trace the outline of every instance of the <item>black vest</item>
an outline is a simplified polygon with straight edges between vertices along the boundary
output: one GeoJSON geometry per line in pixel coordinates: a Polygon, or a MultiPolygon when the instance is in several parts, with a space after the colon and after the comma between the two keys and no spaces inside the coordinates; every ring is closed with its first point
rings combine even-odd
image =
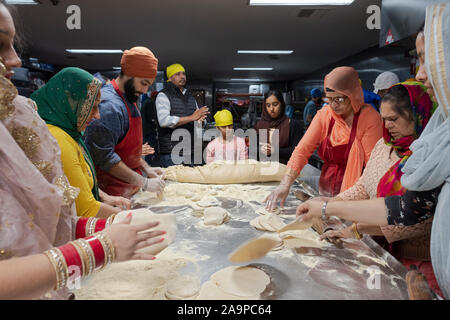
{"type": "MultiPolygon", "coordinates": [[[[173,116],[184,117],[192,115],[196,110],[196,100],[188,90],[183,95],[179,88],[170,82],[168,82],[167,87],[160,91],[166,95],[170,102],[170,115],[173,116]]],[[[158,122],[160,154],[170,154],[173,148],[179,141],[171,141],[172,131],[183,128],[188,130],[191,135],[191,145],[193,145],[194,137],[194,121],[180,126],[179,126],[174,129],[168,127],[164,128],[160,127],[158,122]]]]}

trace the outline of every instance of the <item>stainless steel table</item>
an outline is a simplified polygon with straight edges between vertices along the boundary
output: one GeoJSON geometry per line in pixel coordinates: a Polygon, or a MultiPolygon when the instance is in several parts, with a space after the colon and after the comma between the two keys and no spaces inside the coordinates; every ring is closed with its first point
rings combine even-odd
{"type": "MultiPolygon", "coordinates": [[[[265,257],[248,265],[253,265],[267,272],[271,278],[271,283],[262,295],[264,299],[408,299],[405,277],[407,270],[393,257],[369,237],[365,236],[364,240],[347,240],[343,242],[343,249],[329,243],[323,248],[308,248],[286,249],[271,252],[265,257]]],[[[221,206],[227,209],[232,214],[232,220],[220,227],[207,227],[201,224],[201,218],[192,215],[192,209],[188,206],[166,207],[148,206],[155,213],[176,212],[178,231],[176,240],[171,246],[172,250],[189,250],[194,255],[199,255],[205,257],[192,265],[186,266],[186,272],[196,271],[201,283],[206,282],[213,273],[232,264],[228,261],[227,256],[242,243],[263,233],[249,226],[249,221],[258,215],[254,206],[262,206],[256,202],[250,203],[235,199],[223,198],[219,194],[215,197],[221,202],[221,206]]],[[[286,223],[295,218],[295,208],[302,202],[295,198],[291,190],[283,214],[286,223]]],[[[274,188],[277,184],[263,184],[274,188]]]]}

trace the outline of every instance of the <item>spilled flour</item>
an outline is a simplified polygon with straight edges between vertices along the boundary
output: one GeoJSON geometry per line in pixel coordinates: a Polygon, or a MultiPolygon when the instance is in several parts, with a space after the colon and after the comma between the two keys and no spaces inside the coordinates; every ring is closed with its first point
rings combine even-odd
{"type": "MultiPolygon", "coordinates": [[[[245,201],[255,201],[261,203],[274,187],[267,186],[259,186],[239,184],[237,185],[216,185],[208,186],[199,184],[183,183],[168,183],[165,188],[162,197],[158,198],[155,193],[139,191],[131,200],[135,203],[146,205],[170,206],[189,205],[201,206],[203,204],[202,200],[210,199],[211,200],[216,197],[220,197],[240,200],[245,201]]],[[[215,204],[212,200],[211,205],[207,205],[204,207],[212,206],[215,204]]]]}
{"type": "MultiPolygon", "coordinates": [[[[195,263],[196,258],[204,259],[208,259],[210,256],[194,256],[188,251],[174,251],[169,247],[160,253],[155,260],[149,261],[143,261],[137,260],[110,264],[104,269],[93,274],[81,282],[81,288],[74,291],[77,300],[157,300],[166,299],[165,295],[167,283],[171,280],[180,276],[179,270],[184,267],[189,263],[195,263]]],[[[189,249],[189,245],[184,245],[185,248],[189,249]]]]}

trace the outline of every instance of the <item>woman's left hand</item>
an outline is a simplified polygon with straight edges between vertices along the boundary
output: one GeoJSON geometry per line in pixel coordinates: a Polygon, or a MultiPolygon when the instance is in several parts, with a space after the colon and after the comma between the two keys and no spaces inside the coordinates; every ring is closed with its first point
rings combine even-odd
{"type": "Polygon", "coordinates": [[[320,218],[322,214],[322,209],[323,201],[314,198],[312,199],[307,201],[303,203],[299,206],[298,207],[296,211],[296,215],[297,217],[303,215],[302,221],[308,221],[315,217],[320,218]]]}
{"type": "Polygon", "coordinates": [[[114,207],[117,207],[123,210],[126,210],[131,209],[131,202],[130,200],[120,196],[113,196],[107,195],[109,196],[104,197],[102,202],[103,202],[114,207]]]}

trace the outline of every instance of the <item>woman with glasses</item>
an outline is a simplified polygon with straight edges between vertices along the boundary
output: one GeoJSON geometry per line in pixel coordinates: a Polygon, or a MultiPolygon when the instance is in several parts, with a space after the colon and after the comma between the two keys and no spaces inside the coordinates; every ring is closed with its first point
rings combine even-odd
{"type": "Polygon", "coordinates": [[[282,207],[289,192],[290,187],[308,161],[313,152],[318,148],[319,157],[324,161],[319,183],[320,194],[326,196],[333,196],[353,186],[360,176],[369,159],[372,150],[376,143],[382,136],[382,121],[380,116],[371,106],[364,104],[363,91],[359,81],[359,75],[353,67],[340,67],[335,69],[325,77],[324,83],[325,95],[324,100],[327,104],[317,113],[305,134],[295,149],[287,165],[288,170],[280,185],[265,199],[267,210],[274,210],[279,200],[282,207]]]}

